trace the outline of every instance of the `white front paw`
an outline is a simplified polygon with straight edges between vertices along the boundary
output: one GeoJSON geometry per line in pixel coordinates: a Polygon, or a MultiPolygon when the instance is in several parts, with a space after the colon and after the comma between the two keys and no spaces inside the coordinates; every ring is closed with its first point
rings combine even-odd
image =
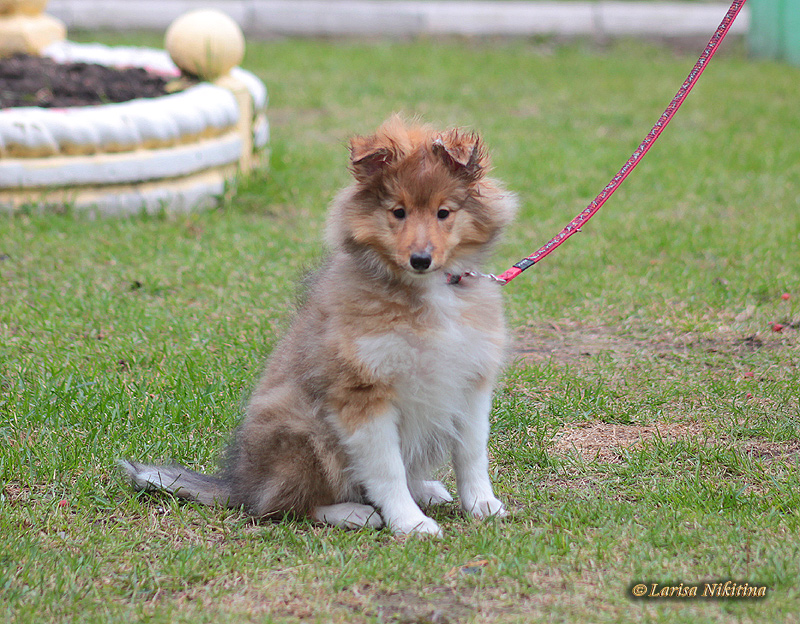
{"type": "Polygon", "coordinates": [[[389,523],[395,534],[406,535],[432,535],[440,538],[443,534],[438,524],[432,519],[424,515],[410,519],[404,519],[389,523]]]}
{"type": "Polygon", "coordinates": [[[499,518],[509,515],[504,506],[496,497],[492,496],[487,498],[468,501],[463,501],[462,506],[465,512],[469,513],[474,517],[479,518],[497,517],[499,518]]]}

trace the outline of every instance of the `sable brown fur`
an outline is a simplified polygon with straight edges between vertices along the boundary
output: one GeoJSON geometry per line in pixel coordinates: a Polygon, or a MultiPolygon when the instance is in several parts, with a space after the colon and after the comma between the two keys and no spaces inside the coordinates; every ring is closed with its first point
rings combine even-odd
{"type": "Polygon", "coordinates": [[[499,289],[488,280],[466,279],[457,286],[448,285],[445,275],[479,268],[516,209],[514,198],[486,176],[490,162],[479,136],[459,130],[440,131],[393,117],[372,135],[351,140],[349,165],[355,181],[336,196],[329,213],[327,235],[330,257],[309,283],[305,299],[284,339],[277,345],[251,398],[218,477],[206,477],[178,465],[158,466],[121,462],[138,488],[165,490],[206,503],[242,506],[257,517],[290,512],[345,526],[375,525],[370,519],[340,518],[326,508],[341,504],[354,505],[354,510],[375,508],[396,532],[439,533],[437,524],[422,514],[415,503],[448,500],[440,483],[428,481],[431,471],[452,452],[463,506],[475,516],[503,515],[503,505],[492,495],[486,472],[485,437],[488,433],[488,397],[503,358],[505,335],[499,289]]]}

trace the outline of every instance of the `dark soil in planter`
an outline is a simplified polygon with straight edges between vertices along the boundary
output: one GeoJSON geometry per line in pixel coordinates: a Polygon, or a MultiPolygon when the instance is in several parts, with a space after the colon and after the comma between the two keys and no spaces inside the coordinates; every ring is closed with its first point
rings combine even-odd
{"type": "MultiPolygon", "coordinates": [[[[20,54],[0,59],[0,108],[33,106],[38,107],[61,107],[84,106],[127,101],[139,98],[155,98],[180,89],[171,88],[176,79],[135,67],[127,68],[117,68],[96,64],[79,62],[59,63],[49,58],[20,54]]],[[[182,89],[189,85],[181,84],[182,89]]]]}

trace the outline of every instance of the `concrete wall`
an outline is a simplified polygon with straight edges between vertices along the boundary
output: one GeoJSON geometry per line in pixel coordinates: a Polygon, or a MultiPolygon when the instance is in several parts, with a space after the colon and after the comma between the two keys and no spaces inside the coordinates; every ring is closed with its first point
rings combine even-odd
{"type": "MultiPolygon", "coordinates": [[[[249,37],[383,35],[395,36],[430,35],[499,35],[636,36],[687,37],[710,36],[730,6],[726,3],[636,2],[595,1],[589,2],[454,1],[325,0],[50,0],[48,12],[64,21],[69,28],[96,29],[145,29],[163,31],[174,18],[191,9],[214,7],[229,13],[249,37]]],[[[750,15],[746,7],[731,30],[732,34],[746,34],[750,15]]]]}

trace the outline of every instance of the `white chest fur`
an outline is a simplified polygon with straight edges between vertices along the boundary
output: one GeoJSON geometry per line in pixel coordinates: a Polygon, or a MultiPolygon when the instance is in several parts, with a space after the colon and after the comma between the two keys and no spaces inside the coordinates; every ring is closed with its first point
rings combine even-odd
{"type": "Polygon", "coordinates": [[[466,318],[478,316],[480,312],[468,314],[467,303],[455,294],[452,288],[444,287],[435,291],[414,323],[399,323],[383,332],[362,337],[357,340],[357,353],[363,364],[382,380],[390,381],[398,386],[407,385],[422,392],[429,386],[448,385],[455,388],[461,388],[487,376],[491,377],[501,361],[503,327],[497,327],[491,332],[467,322],[466,318]]]}
{"type": "MultiPolygon", "coordinates": [[[[357,353],[363,364],[382,380],[390,383],[394,390],[399,414],[398,427],[407,467],[417,466],[423,470],[442,460],[454,437],[475,418],[485,418],[486,396],[490,391],[502,358],[503,323],[489,332],[466,321],[476,317],[475,310],[468,310],[469,304],[450,287],[446,286],[431,293],[425,309],[415,323],[400,323],[383,333],[365,336],[357,340],[357,353]]],[[[482,310],[501,318],[499,310],[482,310]]]]}

